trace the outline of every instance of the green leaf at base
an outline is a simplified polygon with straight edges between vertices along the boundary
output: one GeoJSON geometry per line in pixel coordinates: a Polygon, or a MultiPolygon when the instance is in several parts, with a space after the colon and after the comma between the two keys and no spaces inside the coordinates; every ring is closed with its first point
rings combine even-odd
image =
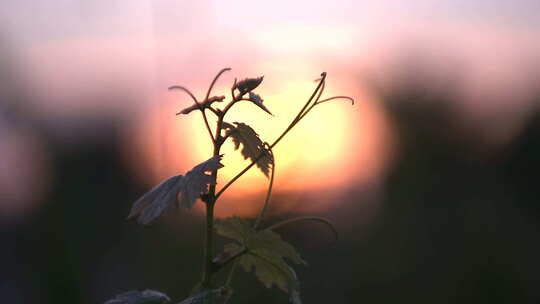
{"type": "Polygon", "coordinates": [[[224,237],[228,238],[233,239],[243,244],[244,240],[249,238],[255,231],[251,227],[250,222],[246,219],[238,217],[231,217],[224,219],[219,219],[215,221],[214,226],[218,234],[224,237]]]}
{"type": "Polygon", "coordinates": [[[284,258],[298,264],[308,265],[300,256],[294,247],[290,243],[283,241],[280,235],[272,231],[266,230],[256,232],[256,234],[245,241],[245,246],[252,252],[254,252],[263,257],[270,258],[274,256],[278,257],[282,259],[284,258]]]}
{"type": "MultiPolygon", "coordinates": [[[[245,272],[249,272],[253,271],[258,280],[267,288],[271,288],[274,285],[283,291],[290,293],[294,290],[297,290],[298,282],[294,274],[284,260],[275,255],[262,255],[254,251],[249,251],[239,258],[239,263],[245,272]]],[[[224,250],[232,255],[243,248],[235,243],[231,243],[226,245],[224,250]]]]}
{"type": "Polygon", "coordinates": [[[299,283],[295,271],[285,262],[288,260],[298,264],[306,264],[292,245],[286,242],[276,233],[268,230],[256,231],[250,226],[247,220],[235,217],[225,219],[216,221],[215,226],[218,234],[236,240],[239,244],[233,243],[227,244],[224,249],[226,255],[234,255],[246,248],[247,252],[238,258],[241,266],[247,272],[253,271],[256,276],[265,287],[270,288],[275,285],[280,289],[286,292],[290,293],[291,299],[299,300],[299,283]]]}

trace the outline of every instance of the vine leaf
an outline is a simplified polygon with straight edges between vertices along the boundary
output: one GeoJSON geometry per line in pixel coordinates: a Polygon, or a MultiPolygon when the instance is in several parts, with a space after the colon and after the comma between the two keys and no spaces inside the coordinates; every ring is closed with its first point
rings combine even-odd
{"type": "Polygon", "coordinates": [[[276,256],[282,259],[285,258],[297,264],[308,265],[300,256],[294,247],[290,244],[282,239],[280,235],[272,231],[266,230],[256,232],[256,234],[250,237],[245,241],[245,245],[249,250],[258,254],[264,257],[276,256]]]}
{"type": "Polygon", "coordinates": [[[235,126],[229,123],[223,122],[222,127],[227,131],[226,136],[232,137],[233,142],[237,151],[242,143],[242,148],[241,153],[245,159],[249,159],[256,162],[257,167],[261,170],[264,175],[268,177],[270,168],[273,163],[273,158],[271,154],[260,139],[258,134],[248,125],[243,123],[235,122],[235,126]]]}
{"type": "MultiPolygon", "coordinates": [[[[200,103],[201,108],[207,108],[211,106],[214,102],[222,102],[225,98],[225,96],[214,96],[200,103]]],[[[193,105],[183,109],[180,112],[176,113],[177,115],[181,114],[185,114],[186,115],[190,113],[195,110],[199,109],[199,107],[197,104],[193,104],[193,105]]]]}
{"type": "Polygon", "coordinates": [[[189,209],[194,205],[197,199],[202,193],[206,193],[208,190],[208,186],[215,183],[215,181],[211,175],[210,172],[217,170],[223,167],[223,166],[220,162],[222,155],[217,155],[202,163],[194,167],[193,169],[186,173],[182,187],[177,195],[177,199],[178,207],[183,207],[189,209]]]}
{"type": "Polygon", "coordinates": [[[249,94],[249,100],[251,101],[256,105],[269,114],[273,116],[273,115],[266,107],[263,103],[264,101],[259,95],[250,91],[249,94]]]}
{"type": "Polygon", "coordinates": [[[154,187],[140,198],[134,203],[128,216],[128,219],[138,216],[138,222],[141,224],[148,224],[158,217],[164,212],[175,207],[182,207],[188,209],[193,206],[200,195],[208,191],[208,186],[216,182],[211,176],[210,172],[223,167],[220,161],[222,156],[218,155],[213,157],[202,163],[196,166],[184,176],[180,175],[174,176],[154,187]]]}
{"type": "Polygon", "coordinates": [[[258,279],[265,287],[270,288],[275,285],[282,290],[290,293],[291,299],[296,298],[299,300],[299,283],[295,271],[285,262],[288,260],[298,264],[306,264],[292,245],[282,240],[280,236],[276,233],[268,230],[256,231],[250,226],[247,220],[236,217],[226,219],[217,221],[215,226],[218,234],[235,240],[241,244],[234,243],[226,244],[224,250],[226,254],[233,255],[246,248],[247,252],[239,257],[239,262],[243,269],[247,272],[253,271],[258,279]]]}
{"type": "Polygon", "coordinates": [[[195,295],[188,298],[177,304],[200,304],[217,303],[219,304],[226,303],[232,294],[232,289],[225,287],[222,287],[211,290],[207,290],[195,295]]]}
{"type": "Polygon", "coordinates": [[[224,237],[232,239],[245,246],[250,251],[255,251],[264,255],[276,255],[282,258],[286,258],[298,264],[306,264],[292,245],[282,240],[280,235],[270,230],[265,230],[257,231],[252,228],[248,220],[238,217],[228,217],[230,218],[216,220],[214,225],[218,234],[224,237]]]}
{"type": "Polygon", "coordinates": [[[262,77],[254,78],[247,78],[243,80],[238,82],[234,87],[233,89],[238,89],[242,95],[257,88],[263,80],[264,76],[260,76],[262,77]]]}
{"type": "Polygon", "coordinates": [[[179,175],[178,176],[174,176],[154,187],[140,198],[134,203],[128,216],[129,219],[138,215],[138,223],[143,224],[148,224],[156,218],[160,216],[163,212],[171,207],[176,199],[176,195],[175,194],[180,186],[183,182],[183,176],[179,175]]]}
{"type": "Polygon", "coordinates": [[[250,222],[246,219],[238,217],[228,217],[230,218],[216,220],[214,224],[217,233],[222,236],[228,238],[233,239],[241,243],[242,243],[252,235],[254,231],[251,227],[250,222]]]}
{"type": "MultiPolygon", "coordinates": [[[[293,291],[297,289],[298,282],[293,273],[284,260],[275,255],[267,255],[261,254],[256,251],[249,251],[246,253],[239,257],[239,263],[245,272],[249,272],[253,271],[258,280],[267,288],[270,288],[274,285],[285,292],[292,294],[293,291]]],[[[243,250],[241,246],[235,243],[230,243],[225,245],[224,251],[230,254],[234,254],[240,250],[243,250]]]]}
{"type": "Polygon", "coordinates": [[[170,298],[166,294],[153,290],[147,290],[141,291],[134,290],[126,292],[117,295],[112,299],[108,300],[103,304],[146,304],[146,303],[150,304],[165,303],[170,301],[170,298]]]}

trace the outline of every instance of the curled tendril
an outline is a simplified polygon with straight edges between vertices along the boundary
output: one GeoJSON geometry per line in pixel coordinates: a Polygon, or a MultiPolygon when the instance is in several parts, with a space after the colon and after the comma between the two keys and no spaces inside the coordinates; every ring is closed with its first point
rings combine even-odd
{"type": "Polygon", "coordinates": [[[315,104],[320,104],[329,101],[337,99],[346,99],[351,101],[352,105],[354,105],[354,99],[348,96],[332,96],[334,97],[327,98],[316,102],[315,104]]]}
{"type": "Polygon", "coordinates": [[[237,83],[237,78],[235,77],[233,85],[231,88],[231,97],[234,101],[235,98],[234,91],[236,87],[237,83]]]}
{"type": "Polygon", "coordinates": [[[203,117],[204,122],[210,137],[213,143],[215,143],[215,139],[213,134],[210,128],[206,114],[204,110],[206,110],[205,109],[190,90],[182,86],[175,85],[168,88],[168,90],[181,90],[188,94],[193,100],[197,106],[199,110],[200,110],[203,117]]]}
{"type": "Polygon", "coordinates": [[[168,90],[181,90],[188,94],[193,100],[197,105],[201,105],[200,104],[197,100],[193,93],[188,89],[182,86],[176,85],[168,87],[168,90]]]}
{"type": "Polygon", "coordinates": [[[215,84],[221,75],[226,72],[231,70],[231,68],[223,68],[214,78],[208,90],[206,95],[205,100],[209,100],[208,99],[215,84]]]}
{"type": "Polygon", "coordinates": [[[311,216],[305,216],[301,217],[298,217],[282,221],[272,225],[266,228],[265,230],[273,230],[289,224],[292,223],[300,221],[317,221],[325,224],[330,228],[334,235],[334,239],[332,243],[330,244],[334,244],[338,239],[338,233],[334,225],[327,219],[323,217],[311,216]]]}

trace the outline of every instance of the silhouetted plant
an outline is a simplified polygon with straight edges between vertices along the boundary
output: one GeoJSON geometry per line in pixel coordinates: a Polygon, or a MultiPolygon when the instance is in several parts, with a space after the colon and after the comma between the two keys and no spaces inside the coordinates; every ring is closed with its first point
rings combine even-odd
{"type": "MultiPolygon", "coordinates": [[[[196,166],[184,175],[173,176],[153,188],[134,203],[128,218],[136,217],[139,224],[148,224],[160,216],[167,210],[181,207],[189,209],[200,199],[206,204],[206,235],[204,269],[201,282],[195,286],[190,297],[180,302],[180,304],[197,303],[226,303],[232,294],[231,281],[238,264],[247,272],[252,271],[262,284],[268,288],[275,286],[289,294],[290,301],[295,304],[301,303],[299,281],[294,270],[286,261],[298,264],[306,264],[292,245],[284,241],[274,230],[285,225],[301,221],[311,220],[321,222],[330,226],[337,240],[337,233],[330,221],[321,217],[298,217],[279,222],[262,229],[259,227],[268,207],[272,192],[276,163],[272,149],[282,140],[284,136],[316,106],[335,99],[347,99],[354,103],[352,98],[345,96],[337,96],[321,99],[325,87],[326,73],[322,73],[315,89],[308,100],[289,125],[277,139],[271,144],[262,141],[254,129],[242,122],[225,122],[226,114],[238,103],[242,101],[251,102],[270,114],[261,97],[253,92],[263,81],[263,77],[245,79],[239,82],[235,80],[230,92],[232,100],[221,110],[214,105],[224,101],[226,96],[210,96],[216,82],[222,74],[231,69],[225,68],[220,71],[212,81],[204,99],[200,101],[184,86],[172,86],[168,90],[182,90],[192,98],[195,104],[177,113],[186,115],[196,110],[200,110],[214,150],[212,157],[196,166]],[[214,220],[214,207],[220,196],[255,164],[270,181],[264,203],[255,220],[234,217],[218,220],[214,220]],[[245,159],[249,159],[251,163],[242,170],[220,189],[216,190],[216,181],[219,169],[222,168],[220,150],[225,141],[230,138],[233,142],[236,150],[242,146],[241,153],[245,159]],[[225,245],[223,251],[215,257],[214,250],[214,240],[215,232],[221,236],[234,241],[225,245]],[[218,284],[213,276],[230,265],[226,282],[218,284]],[[214,132],[212,132],[207,116],[207,110],[218,118],[214,132]]],[[[121,294],[106,302],[106,304],[167,303],[171,301],[165,294],[151,290],[140,291],[131,291],[121,294]]]]}

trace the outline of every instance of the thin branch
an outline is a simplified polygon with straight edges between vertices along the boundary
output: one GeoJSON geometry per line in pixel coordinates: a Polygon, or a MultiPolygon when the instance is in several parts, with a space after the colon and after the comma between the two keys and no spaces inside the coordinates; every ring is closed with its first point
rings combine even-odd
{"type": "MultiPolygon", "coordinates": [[[[227,113],[238,101],[242,100],[243,95],[245,95],[245,93],[239,93],[239,95],[235,96],[234,95],[234,90],[237,83],[237,79],[235,77],[234,84],[231,89],[231,93],[232,99],[227,105],[221,112],[219,116],[216,128],[216,133],[219,138],[221,136],[222,124],[225,117],[227,113]]],[[[224,138],[218,143],[219,147],[220,148],[223,143],[224,143],[226,138],[224,138]]],[[[219,196],[220,195],[216,195],[216,201],[219,196]]]]}
{"type": "Polygon", "coordinates": [[[318,81],[322,81],[322,86],[316,98],[314,103],[312,103],[310,107],[302,113],[302,115],[294,122],[294,126],[295,125],[300,121],[317,105],[319,100],[325,89],[325,79],[319,78],[321,79],[315,80],[318,81]]]}
{"type": "Polygon", "coordinates": [[[350,98],[352,97],[344,96],[334,96],[315,103],[309,108],[304,113],[300,119],[300,120],[304,118],[315,106],[325,102],[328,101],[336,99],[347,99],[352,101],[352,104],[354,104],[354,99],[350,98]]]}
{"type": "Polygon", "coordinates": [[[212,82],[207,91],[207,93],[205,99],[205,100],[209,100],[208,99],[215,84],[219,78],[223,73],[231,70],[231,68],[225,68],[218,72],[218,73],[214,78],[212,82]]]}
{"type": "Polygon", "coordinates": [[[272,225],[264,229],[265,230],[274,230],[281,227],[295,222],[302,221],[310,220],[311,221],[317,221],[326,224],[332,231],[334,235],[334,240],[332,244],[336,242],[338,239],[338,233],[336,229],[332,223],[328,220],[326,218],[313,216],[305,216],[301,217],[298,217],[282,221],[272,225]]]}
{"type": "Polygon", "coordinates": [[[302,120],[317,104],[318,103],[315,103],[313,104],[303,113],[301,117],[298,121],[302,120]]]}
{"type": "Polygon", "coordinates": [[[235,99],[234,92],[235,87],[236,89],[237,82],[237,78],[235,78],[234,81],[233,86],[231,88],[231,99],[233,100],[235,99]]]}
{"type": "Polygon", "coordinates": [[[316,88],[304,106],[297,115],[284,132],[276,139],[272,145],[270,145],[270,148],[273,148],[297,123],[299,121],[304,117],[303,113],[309,105],[316,95],[319,90],[323,87],[326,77],[326,72],[322,72],[324,73],[321,73],[321,80],[316,88]]]}
{"type": "Polygon", "coordinates": [[[181,90],[188,94],[193,100],[196,104],[200,106],[200,104],[197,100],[196,98],[190,90],[182,86],[174,85],[169,87],[168,90],[181,90]]]}
{"type": "Polygon", "coordinates": [[[206,221],[205,240],[205,252],[204,269],[202,281],[202,285],[206,288],[211,287],[212,283],[213,267],[214,265],[212,260],[214,253],[214,230],[213,226],[214,220],[214,205],[211,203],[206,203],[206,221]]]}
{"type": "Polygon", "coordinates": [[[267,193],[264,204],[258,215],[253,227],[256,230],[265,214],[267,210],[272,192],[274,180],[275,170],[276,167],[275,160],[272,149],[270,148],[269,147],[267,143],[264,143],[268,146],[268,150],[272,159],[272,168],[269,185],[268,188],[267,193]]]}
{"type": "Polygon", "coordinates": [[[221,141],[222,145],[231,135],[231,132],[227,132],[226,131],[225,136],[222,137],[222,143],[221,141]]]}
{"type": "MultiPolygon", "coordinates": [[[[323,93],[325,89],[325,80],[322,85],[322,87],[318,94],[316,100],[315,98],[315,103],[317,103],[320,99],[320,98],[323,93]]],[[[323,80],[321,79],[317,79],[316,81],[323,80]]]]}
{"type": "Polygon", "coordinates": [[[297,115],[291,124],[290,124],[288,129],[292,128],[297,121],[297,120],[301,119],[302,114],[306,109],[313,99],[319,90],[321,90],[322,86],[323,86],[327,76],[326,72],[322,72],[324,73],[321,73],[321,77],[317,87],[308,100],[304,106],[301,110],[297,115]]]}
{"type": "Polygon", "coordinates": [[[215,109],[210,106],[206,108],[211,111],[213,113],[218,117],[220,116],[219,112],[215,109]]]}
{"type": "Polygon", "coordinates": [[[186,88],[182,86],[178,86],[176,85],[168,88],[168,90],[173,90],[178,89],[183,91],[190,95],[191,97],[197,105],[202,114],[207,130],[208,131],[210,136],[213,143],[215,142],[214,136],[210,128],[204,109],[201,105],[201,103],[197,101],[196,97],[186,88]]]}
{"type": "MultiPolygon", "coordinates": [[[[204,269],[202,281],[202,285],[206,288],[212,287],[213,281],[213,274],[215,273],[213,261],[214,249],[214,207],[216,199],[215,192],[216,188],[215,183],[217,179],[217,169],[212,171],[211,177],[214,183],[209,186],[209,192],[208,192],[210,199],[206,204],[206,227],[205,234],[206,232],[205,252],[204,269]]],[[[213,156],[219,155],[220,145],[218,141],[220,137],[220,130],[219,121],[222,117],[217,112],[213,112],[218,116],[218,120],[215,137],[213,136],[205,113],[205,108],[200,108],[207,128],[212,138],[214,151],[213,152],[213,156]]],[[[221,74],[231,69],[229,68],[224,68],[214,78],[206,94],[205,101],[208,101],[212,89],[216,81],[217,81],[221,74]]],[[[210,302],[213,302],[212,298],[210,302]]]]}

